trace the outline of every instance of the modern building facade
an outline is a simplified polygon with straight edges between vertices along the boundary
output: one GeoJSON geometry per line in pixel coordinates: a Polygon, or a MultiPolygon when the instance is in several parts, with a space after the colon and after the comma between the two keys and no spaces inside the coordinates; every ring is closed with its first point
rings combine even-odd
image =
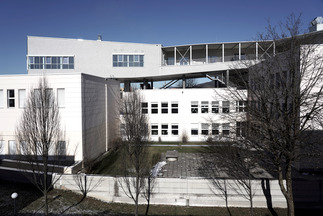
{"type": "MultiPolygon", "coordinates": [[[[61,152],[63,152],[77,161],[88,160],[94,159],[106,151],[111,148],[112,142],[116,135],[115,131],[118,124],[118,120],[119,114],[117,106],[119,95],[119,82],[114,80],[107,79],[79,73],[68,73],[64,74],[48,74],[44,75],[48,81],[50,88],[47,90],[52,92],[56,97],[61,119],[61,128],[64,134],[64,139],[59,143],[65,143],[61,147],[61,152]]],[[[6,75],[0,76],[0,117],[1,121],[0,128],[1,155],[10,156],[18,154],[19,146],[16,139],[15,132],[25,106],[25,101],[33,90],[37,88],[38,84],[42,76],[28,74],[30,75],[6,75]]]]}
{"type": "MultiPolygon", "coordinates": [[[[249,68],[259,64],[266,58],[277,54],[279,46],[273,41],[257,41],[237,42],[194,44],[164,47],[160,44],[146,44],[103,41],[101,36],[96,40],[71,39],[27,36],[27,54],[26,58],[28,75],[0,76],[0,117],[5,121],[0,126],[0,134],[2,138],[2,153],[7,154],[15,153],[14,129],[22,111],[23,98],[27,96],[29,90],[41,76],[46,75],[59,101],[64,101],[65,105],[61,109],[63,126],[66,132],[67,142],[72,146],[70,150],[76,149],[75,156],[76,160],[92,159],[109,149],[111,141],[120,135],[123,126],[119,124],[119,99],[121,94],[131,94],[132,88],[132,83],[139,83],[141,87],[139,91],[143,99],[142,110],[149,117],[150,141],[181,141],[184,134],[191,141],[197,142],[206,140],[210,137],[223,140],[243,136],[246,113],[248,93],[239,80],[248,78],[246,72],[249,68]],[[187,79],[206,78],[211,82],[204,84],[199,84],[189,88],[185,88],[187,79]],[[176,82],[182,82],[184,87],[176,87],[176,82]],[[160,81],[165,82],[161,87],[155,84],[160,81]],[[123,89],[120,94],[120,87],[119,82],[123,83],[123,89]],[[233,92],[243,96],[238,99],[233,92]],[[245,73],[247,77],[240,77],[245,73]]],[[[308,34],[314,34],[322,37],[323,31],[314,31],[308,34]]],[[[316,21],[315,25],[321,24],[316,21]]]]}

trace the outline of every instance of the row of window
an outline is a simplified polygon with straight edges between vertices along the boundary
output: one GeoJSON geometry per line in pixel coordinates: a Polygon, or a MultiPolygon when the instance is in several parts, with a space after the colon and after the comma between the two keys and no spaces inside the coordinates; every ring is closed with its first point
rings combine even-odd
{"type": "Polygon", "coordinates": [[[72,56],[28,56],[28,60],[27,65],[28,65],[28,69],[74,69],[74,57],[72,56]]]}
{"type": "MultiPolygon", "coordinates": [[[[11,89],[7,89],[7,101],[6,99],[7,104],[5,105],[4,94],[5,90],[1,89],[0,90],[0,108],[4,108],[6,106],[8,108],[14,108],[16,107],[23,108],[25,107],[26,97],[26,89],[17,89],[19,90],[11,89]]],[[[65,89],[63,88],[57,88],[57,101],[58,107],[65,107],[65,89]]],[[[53,89],[46,89],[46,94],[51,95],[53,95],[53,89]]],[[[39,96],[39,89],[34,89],[34,93],[39,96]]],[[[36,104],[40,104],[40,101],[37,101],[36,104]]]]}
{"type": "Polygon", "coordinates": [[[143,67],[144,65],[144,55],[113,55],[113,67],[143,67]]]}
{"type": "MultiPolygon", "coordinates": [[[[201,123],[200,132],[201,135],[221,135],[226,136],[230,136],[230,133],[232,133],[230,123],[225,123],[221,124],[215,123],[210,124],[208,123],[201,123]]],[[[151,124],[151,135],[156,136],[160,135],[165,136],[169,135],[169,133],[174,136],[178,136],[179,134],[179,125],[177,124],[172,124],[164,123],[160,124],[160,125],[156,123],[157,124],[151,124]]],[[[236,129],[235,127],[236,136],[240,137],[241,136],[245,137],[246,131],[246,122],[236,122],[236,129]]],[[[199,124],[195,123],[191,123],[191,129],[190,133],[192,136],[197,135],[199,135],[199,124]]]]}
{"type": "MultiPolygon", "coordinates": [[[[201,101],[201,105],[199,107],[199,102],[197,101],[191,101],[191,113],[199,113],[199,109],[201,113],[229,113],[230,111],[230,101],[201,101]]],[[[169,111],[169,103],[167,102],[161,102],[161,113],[164,114],[172,113],[173,114],[177,114],[178,112],[178,102],[171,102],[170,107],[171,108],[169,111]]],[[[247,105],[246,101],[236,101],[236,112],[246,112],[247,105]]],[[[151,102],[151,114],[158,114],[159,110],[158,105],[160,105],[156,102],[151,102]]],[[[148,103],[143,101],[142,106],[142,113],[147,114],[148,114],[148,103]]]]}
{"type": "MultiPolygon", "coordinates": [[[[58,141],[57,144],[57,146],[51,146],[53,147],[49,150],[49,154],[52,155],[66,155],[66,142],[64,141],[58,141]],[[54,149],[57,149],[57,152],[55,153],[56,150],[54,149]]],[[[14,140],[9,140],[8,143],[8,155],[15,155],[20,154],[18,153],[24,154],[24,152],[19,151],[19,146],[17,146],[17,142],[14,140]]],[[[4,140],[0,140],[0,146],[2,146],[2,148],[0,148],[0,154],[4,154],[4,150],[3,146],[4,146],[5,142],[4,140]]]]}

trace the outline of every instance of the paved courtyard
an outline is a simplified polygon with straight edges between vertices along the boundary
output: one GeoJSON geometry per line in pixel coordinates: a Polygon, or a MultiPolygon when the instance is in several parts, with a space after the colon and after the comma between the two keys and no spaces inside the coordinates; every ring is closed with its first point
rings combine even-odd
{"type": "Polygon", "coordinates": [[[191,177],[197,177],[201,176],[199,171],[203,168],[201,163],[203,156],[203,154],[199,153],[178,153],[178,157],[176,161],[172,161],[166,160],[166,154],[165,152],[162,156],[164,161],[168,162],[167,163],[163,168],[159,176],[162,177],[174,178],[191,177]]]}

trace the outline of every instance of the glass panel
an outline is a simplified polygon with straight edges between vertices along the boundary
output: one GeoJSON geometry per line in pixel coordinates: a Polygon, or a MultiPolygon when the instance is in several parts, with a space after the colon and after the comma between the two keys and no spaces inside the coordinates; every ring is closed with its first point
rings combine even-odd
{"type": "Polygon", "coordinates": [[[26,92],[25,89],[19,89],[19,93],[18,91],[19,97],[19,106],[20,108],[24,108],[25,107],[25,103],[26,95],[25,96],[26,92]]]}
{"type": "Polygon", "coordinates": [[[57,95],[58,107],[65,107],[65,89],[63,88],[58,88],[57,91],[57,95]]]}

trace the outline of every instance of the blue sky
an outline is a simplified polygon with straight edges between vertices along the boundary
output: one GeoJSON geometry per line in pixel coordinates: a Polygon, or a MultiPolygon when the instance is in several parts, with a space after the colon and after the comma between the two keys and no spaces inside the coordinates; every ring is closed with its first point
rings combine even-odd
{"type": "Polygon", "coordinates": [[[91,39],[96,40],[98,34],[102,34],[103,40],[160,44],[165,46],[187,44],[252,40],[256,38],[257,33],[264,32],[269,18],[274,25],[292,13],[302,14],[303,26],[306,30],[310,21],[317,16],[323,16],[323,0],[243,0],[183,0],[57,0],[0,0],[0,74],[9,74],[26,73],[26,39],[27,35],[36,36],[91,39]]]}

